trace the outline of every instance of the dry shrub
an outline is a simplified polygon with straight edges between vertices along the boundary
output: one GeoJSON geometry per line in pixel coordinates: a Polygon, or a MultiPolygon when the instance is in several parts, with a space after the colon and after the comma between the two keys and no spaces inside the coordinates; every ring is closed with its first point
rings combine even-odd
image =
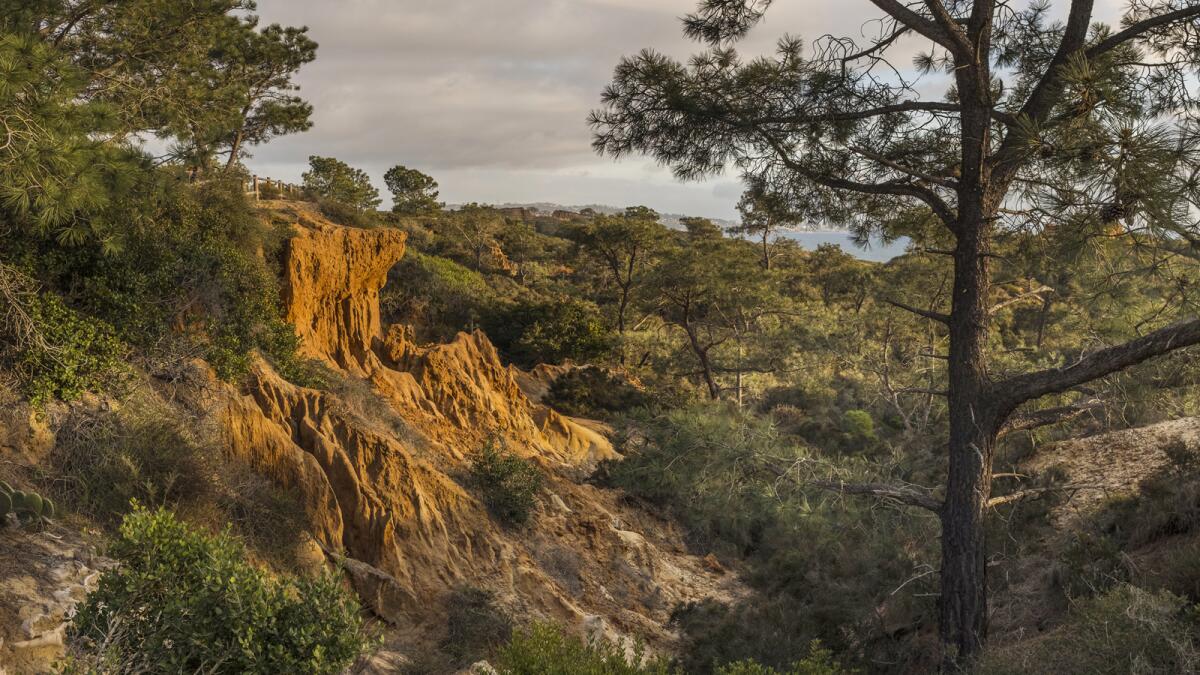
{"type": "Polygon", "coordinates": [[[1184,599],[1165,591],[1152,593],[1124,583],[1102,595],[1078,603],[1062,626],[1047,634],[1004,647],[991,649],[981,665],[980,672],[986,675],[1001,675],[1036,672],[1043,673],[1078,673],[1124,675],[1132,673],[1195,673],[1200,665],[1200,651],[1197,646],[1198,628],[1194,611],[1184,599]]]}

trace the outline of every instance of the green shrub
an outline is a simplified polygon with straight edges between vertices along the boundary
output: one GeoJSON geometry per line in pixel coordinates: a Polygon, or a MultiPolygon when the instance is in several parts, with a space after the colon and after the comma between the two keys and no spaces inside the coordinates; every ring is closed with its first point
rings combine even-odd
{"type": "Polygon", "coordinates": [[[475,458],[470,471],[471,483],[479,493],[492,515],[505,524],[520,525],[529,521],[544,480],[542,473],[532,462],[522,459],[499,447],[494,440],[489,440],[475,458]]]}
{"type": "Polygon", "coordinates": [[[174,673],[339,673],[369,647],[358,605],[332,574],[310,579],[273,578],[245,561],[242,547],[227,535],[213,536],[190,529],[166,510],[150,511],[138,508],[126,518],[108,553],[120,564],[102,576],[99,587],[81,604],[68,633],[71,659],[65,670],[69,673],[116,672],[174,673]]]}
{"type": "Polygon", "coordinates": [[[592,302],[567,297],[553,301],[519,305],[511,311],[493,317],[487,326],[490,335],[494,333],[497,346],[519,363],[528,367],[541,363],[560,363],[566,360],[584,361],[596,359],[612,352],[616,344],[616,337],[606,324],[599,308],[592,302]]]}
{"type": "Polygon", "coordinates": [[[1071,613],[1064,624],[1048,634],[991,650],[984,658],[980,671],[988,675],[1002,675],[1034,672],[1045,673],[1077,673],[1123,675],[1130,673],[1191,673],[1200,668],[1200,652],[1197,647],[1200,630],[1196,620],[1196,610],[1181,598],[1166,592],[1151,593],[1129,585],[1119,585],[1104,594],[1080,603],[1071,613]]]}
{"type": "Polygon", "coordinates": [[[245,371],[249,353],[260,348],[286,369],[295,355],[294,330],[284,322],[279,294],[279,253],[290,231],[286,223],[266,223],[247,202],[237,181],[216,180],[196,187],[180,183],[165,174],[149,174],[156,187],[127,206],[136,219],[112,246],[63,246],[51,237],[28,236],[6,240],[0,232],[0,248],[4,257],[28,269],[31,275],[50,289],[63,289],[71,308],[95,322],[113,327],[98,334],[111,333],[144,354],[165,349],[207,357],[223,378],[234,378],[245,371]],[[186,349],[173,348],[176,343],[186,343],[186,349]]]}
{"type": "Polygon", "coordinates": [[[843,675],[849,672],[841,668],[833,658],[832,652],[822,647],[819,641],[813,641],[810,646],[809,655],[802,660],[795,663],[789,668],[780,670],[764,666],[752,661],[742,661],[726,665],[717,669],[717,675],[843,675]]]}
{"type": "Polygon", "coordinates": [[[461,587],[452,592],[447,603],[449,614],[447,622],[447,635],[442,648],[457,661],[457,665],[462,666],[484,657],[512,639],[513,626],[511,617],[496,605],[494,594],[482,589],[473,587],[461,587]]]}
{"type": "Polygon", "coordinates": [[[336,200],[324,198],[318,201],[318,207],[322,214],[331,221],[342,226],[368,229],[378,227],[380,221],[376,211],[364,211],[336,200]]]}
{"type": "Polygon", "coordinates": [[[47,292],[33,298],[28,308],[30,319],[43,340],[18,346],[19,351],[11,357],[25,394],[35,406],[54,400],[74,400],[87,391],[105,391],[118,382],[127,348],[117,337],[113,328],[105,322],[81,314],[69,308],[54,294],[47,292]]]}
{"type": "Polygon", "coordinates": [[[1100,534],[1078,533],[1066,546],[1060,557],[1055,576],[1056,582],[1069,597],[1082,597],[1094,595],[1104,592],[1118,584],[1129,580],[1130,572],[1120,547],[1110,537],[1100,534]]]}
{"type": "Polygon", "coordinates": [[[874,422],[871,416],[867,411],[855,409],[844,412],[842,423],[842,428],[853,440],[874,441],[876,437],[874,422]]]}
{"type": "Polygon", "coordinates": [[[601,368],[589,366],[567,371],[555,379],[551,385],[544,402],[556,410],[572,416],[587,417],[603,417],[610,414],[648,406],[651,397],[624,379],[616,376],[601,368]]]}
{"type": "Polygon", "coordinates": [[[935,524],[910,512],[884,508],[869,499],[844,498],[803,485],[806,480],[840,476],[851,481],[889,480],[869,472],[865,461],[857,458],[827,458],[782,439],[769,421],[715,404],[657,414],[640,413],[627,423],[619,448],[626,459],[604,465],[608,483],[665,508],[686,527],[690,545],[699,554],[711,552],[743,562],[744,577],[759,593],[731,605],[709,602],[679,607],[672,618],[683,634],[681,653],[687,672],[706,673],[716,664],[750,659],[781,670],[806,657],[809,642],[817,638],[852,665],[882,661],[911,663],[921,655],[906,636],[915,636],[919,626],[932,624],[936,576],[920,573],[936,562],[935,524]],[[891,613],[887,634],[872,617],[883,603],[904,610],[891,613]]]}
{"type": "Polygon", "coordinates": [[[620,646],[606,641],[587,641],[566,634],[561,628],[551,624],[535,624],[527,630],[519,631],[508,644],[500,650],[496,664],[497,671],[503,675],[670,675],[680,672],[672,669],[667,659],[648,659],[640,647],[636,645],[631,656],[620,646]]]}

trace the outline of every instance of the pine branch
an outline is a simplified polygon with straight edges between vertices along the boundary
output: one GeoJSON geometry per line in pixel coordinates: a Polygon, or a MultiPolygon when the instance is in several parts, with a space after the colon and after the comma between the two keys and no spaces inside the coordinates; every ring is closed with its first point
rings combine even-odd
{"type": "Polygon", "coordinates": [[[1200,17],[1200,3],[1193,6],[1156,16],[1134,24],[1100,42],[1087,50],[1086,55],[1090,58],[1094,58],[1138,37],[1156,28],[1188,19],[1200,17]]]}
{"type": "Polygon", "coordinates": [[[919,308],[888,298],[884,298],[884,302],[898,308],[912,313],[925,318],[949,325],[950,319],[949,315],[930,310],[926,310],[919,308]]]}
{"type": "Polygon", "coordinates": [[[1024,402],[1046,395],[1065,391],[1178,349],[1200,343],[1200,318],[1163,328],[1124,344],[1097,351],[1082,357],[1071,365],[1016,376],[994,385],[1003,409],[1012,409],[1024,402]]]}

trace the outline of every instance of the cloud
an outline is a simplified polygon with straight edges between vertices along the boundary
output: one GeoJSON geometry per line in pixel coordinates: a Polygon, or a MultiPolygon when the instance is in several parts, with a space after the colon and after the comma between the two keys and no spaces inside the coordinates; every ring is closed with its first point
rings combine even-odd
{"type": "MultiPolygon", "coordinates": [[[[299,77],[303,95],[315,105],[314,130],[253,149],[252,169],[296,181],[310,154],[337,156],[378,176],[395,163],[430,171],[441,183],[443,196],[450,201],[527,201],[530,191],[539,191],[536,199],[575,202],[645,203],[668,212],[693,204],[701,216],[732,217],[740,190],[734,177],[705,184],[678,185],[665,169],[636,158],[618,164],[592,154],[586,118],[620,58],[649,46],[681,59],[701,48],[681,35],[678,18],[695,9],[694,0],[304,0],[258,0],[262,21],[309,26],[311,36],[320,43],[317,61],[305,67],[299,77]],[[619,190],[629,190],[629,199],[620,199],[619,190]]],[[[843,1],[779,0],[739,49],[751,53],[767,53],[785,32],[812,38],[823,34],[870,35],[878,33],[877,12],[864,2],[849,9],[843,1]]],[[[1101,0],[1101,5],[1115,5],[1121,0],[1101,0]]]]}

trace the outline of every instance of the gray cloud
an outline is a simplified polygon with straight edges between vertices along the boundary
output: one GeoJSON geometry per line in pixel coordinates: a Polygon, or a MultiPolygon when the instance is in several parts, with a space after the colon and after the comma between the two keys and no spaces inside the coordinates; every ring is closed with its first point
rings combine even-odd
{"type": "MultiPolygon", "coordinates": [[[[255,149],[250,168],[280,178],[297,180],[310,154],[333,155],[365,169],[378,179],[389,166],[400,163],[426,170],[441,182],[443,198],[452,201],[556,201],[567,203],[647,204],[658,209],[732,218],[740,190],[734,176],[699,184],[678,184],[666,171],[638,158],[617,164],[592,154],[586,120],[619,58],[647,46],[683,58],[698,48],[681,36],[678,18],[695,8],[696,0],[282,0],[258,0],[262,21],[307,26],[320,45],[317,61],[305,68],[298,79],[304,96],[315,105],[314,130],[255,149]]],[[[878,14],[866,1],[779,0],[741,50],[765,53],[784,32],[813,37],[828,33],[856,35],[879,30],[865,20],[878,14]]]]}

